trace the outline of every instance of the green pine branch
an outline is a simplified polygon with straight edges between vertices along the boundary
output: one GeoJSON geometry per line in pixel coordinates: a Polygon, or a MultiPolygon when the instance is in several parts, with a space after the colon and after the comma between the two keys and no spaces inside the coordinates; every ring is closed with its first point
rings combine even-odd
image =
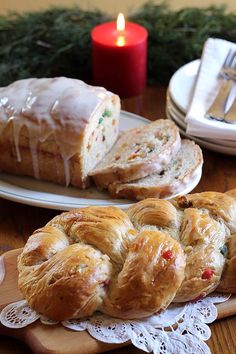
{"type": "MultiPolygon", "coordinates": [[[[50,77],[63,75],[89,81],[91,77],[91,44],[90,33],[93,27],[110,19],[107,15],[98,11],[84,11],[78,8],[52,8],[45,11],[25,14],[21,15],[16,13],[0,17],[0,85],[4,86],[15,80],[30,77],[50,77]]],[[[185,63],[200,57],[203,44],[208,37],[217,37],[236,42],[236,14],[227,13],[225,7],[210,7],[206,9],[188,8],[178,11],[172,11],[165,4],[157,5],[148,2],[136,13],[131,15],[129,19],[146,27],[149,33],[148,48],[148,75],[149,83],[157,83],[166,84],[175,70],[185,63]]]]}

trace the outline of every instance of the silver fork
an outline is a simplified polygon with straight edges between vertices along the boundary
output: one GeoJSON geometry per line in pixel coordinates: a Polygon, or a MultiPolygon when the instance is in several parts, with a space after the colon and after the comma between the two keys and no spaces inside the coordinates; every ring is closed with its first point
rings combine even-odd
{"type": "Polygon", "coordinates": [[[236,51],[231,49],[228,53],[221,69],[219,73],[219,77],[222,78],[220,86],[218,91],[216,97],[211,105],[208,109],[206,113],[206,117],[213,118],[219,120],[225,120],[225,108],[227,99],[236,79],[236,51]]]}

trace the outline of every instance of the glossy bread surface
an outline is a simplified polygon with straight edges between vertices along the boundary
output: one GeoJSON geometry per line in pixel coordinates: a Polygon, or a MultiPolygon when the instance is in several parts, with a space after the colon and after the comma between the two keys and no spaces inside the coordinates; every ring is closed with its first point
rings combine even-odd
{"type": "Polygon", "coordinates": [[[183,196],[169,201],[152,198],[144,200],[133,205],[125,212],[115,207],[90,207],[71,210],[55,217],[45,226],[35,231],[26,244],[18,260],[19,280],[19,287],[31,307],[52,319],[60,320],[90,316],[97,310],[114,317],[131,319],[148,316],[164,309],[172,302],[192,301],[205,296],[218,288],[222,291],[236,293],[236,244],[235,240],[236,200],[227,194],[214,192],[204,192],[183,196]]]}

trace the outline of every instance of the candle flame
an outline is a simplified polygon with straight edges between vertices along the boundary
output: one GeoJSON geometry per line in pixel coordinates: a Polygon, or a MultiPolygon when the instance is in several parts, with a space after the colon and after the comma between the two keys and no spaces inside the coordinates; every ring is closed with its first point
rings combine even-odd
{"type": "Polygon", "coordinates": [[[123,13],[119,13],[117,17],[117,26],[116,24],[117,31],[124,31],[125,29],[125,19],[123,13]]]}

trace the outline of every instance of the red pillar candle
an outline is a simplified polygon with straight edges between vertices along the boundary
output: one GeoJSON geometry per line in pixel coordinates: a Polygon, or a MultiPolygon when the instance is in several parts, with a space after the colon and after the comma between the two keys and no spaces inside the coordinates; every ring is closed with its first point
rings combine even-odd
{"type": "Polygon", "coordinates": [[[92,57],[93,83],[96,85],[103,86],[107,89],[117,94],[121,97],[128,97],[140,95],[145,88],[146,82],[147,48],[147,40],[148,34],[145,28],[137,24],[130,22],[125,23],[123,18],[119,14],[117,22],[108,22],[97,26],[93,29],[91,34],[92,38],[92,57]]]}

